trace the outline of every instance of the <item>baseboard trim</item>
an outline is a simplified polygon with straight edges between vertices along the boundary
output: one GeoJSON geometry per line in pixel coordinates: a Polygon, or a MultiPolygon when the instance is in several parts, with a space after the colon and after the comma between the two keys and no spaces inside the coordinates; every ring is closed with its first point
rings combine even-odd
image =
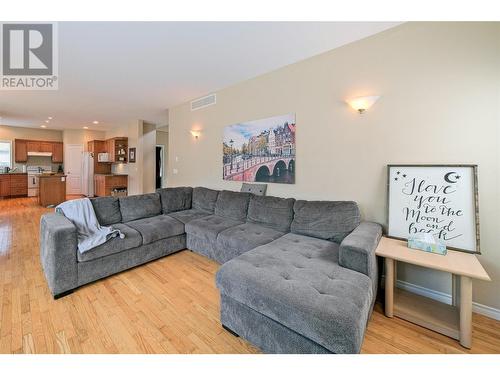
{"type": "MultiPolygon", "coordinates": [[[[401,280],[397,280],[396,285],[398,288],[426,297],[448,304],[451,304],[452,300],[451,294],[446,293],[427,288],[414,284],[401,280]]],[[[472,307],[474,312],[488,317],[500,321],[500,309],[474,302],[473,301],[472,307]]]]}

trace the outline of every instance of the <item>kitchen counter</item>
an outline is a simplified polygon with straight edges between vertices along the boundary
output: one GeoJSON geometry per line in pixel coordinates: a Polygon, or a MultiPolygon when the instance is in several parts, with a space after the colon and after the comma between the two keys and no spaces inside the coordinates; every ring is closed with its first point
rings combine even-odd
{"type": "Polygon", "coordinates": [[[66,175],[62,174],[57,174],[51,175],[45,174],[47,175],[39,175],[39,195],[38,199],[40,205],[45,207],[58,205],[66,200],[66,175]]]}
{"type": "Polygon", "coordinates": [[[0,175],[27,175],[27,172],[10,172],[6,173],[4,172],[0,172],[0,175]]]}

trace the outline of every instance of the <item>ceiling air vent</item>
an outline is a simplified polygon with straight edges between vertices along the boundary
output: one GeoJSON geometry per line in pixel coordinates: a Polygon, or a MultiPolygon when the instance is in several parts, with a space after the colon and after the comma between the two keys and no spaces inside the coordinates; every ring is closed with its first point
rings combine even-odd
{"type": "Polygon", "coordinates": [[[216,104],[216,94],[212,94],[201,98],[191,101],[191,111],[193,111],[210,106],[216,104]]]}

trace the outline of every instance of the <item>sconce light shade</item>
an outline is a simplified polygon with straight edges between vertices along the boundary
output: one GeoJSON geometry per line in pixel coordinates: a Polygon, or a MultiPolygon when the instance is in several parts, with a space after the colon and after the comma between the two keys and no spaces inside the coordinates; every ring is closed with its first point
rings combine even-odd
{"type": "Polygon", "coordinates": [[[366,96],[362,97],[358,97],[347,100],[347,102],[350,106],[361,114],[362,114],[372,106],[380,97],[381,96],[366,96]]]}
{"type": "Polygon", "coordinates": [[[195,130],[191,130],[190,132],[192,136],[196,139],[198,139],[200,135],[201,131],[195,130]]]}

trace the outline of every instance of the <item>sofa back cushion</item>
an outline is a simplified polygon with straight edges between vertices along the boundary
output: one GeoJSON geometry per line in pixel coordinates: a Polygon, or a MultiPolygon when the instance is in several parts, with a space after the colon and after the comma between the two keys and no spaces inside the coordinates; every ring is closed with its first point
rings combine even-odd
{"type": "Polygon", "coordinates": [[[192,208],[201,210],[213,213],[215,209],[215,206],[219,192],[218,190],[214,190],[202,187],[194,187],[192,195],[192,208]]]}
{"type": "Polygon", "coordinates": [[[228,218],[239,221],[244,221],[247,215],[248,203],[251,195],[250,193],[227,191],[224,190],[220,192],[216,202],[215,211],[216,215],[228,218]]]}
{"type": "Polygon", "coordinates": [[[126,222],[143,218],[155,216],[161,214],[162,209],[159,193],[149,193],[151,194],[136,195],[125,197],[119,197],[121,216],[122,214],[122,222],[126,222]]]}
{"type": "Polygon", "coordinates": [[[167,214],[173,212],[191,209],[192,195],[192,187],[175,187],[173,188],[169,188],[157,189],[157,192],[160,196],[161,203],[162,209],[163,214],[167,214]]]}
{"type": "Polygon", "coordinates": [[[98,221],[100,225],[104,226],[108,226],[114,224],[120,223],[122,219],[121,211],[120,210],[119,199],[116,197],[99,197],[90,199],[92,204],[98,221]]]}
{"type": "Polygon", "coordinates": [[[293,218],[294,212],[293,210],[295,199],[291,198],[282,198],[267,196],[259,196],[253,195],[250,199],[248,208],[247,221],[253,223],[268,227],[283,232],[288,232],[293,218]]]}
{"type": "Polygon", "coordinates": [[[360,224],[360,214],[358,206],[356,202],[348,201],[311,201],[297,200],[294,205],[294,217],[291,226],[291,232],[309,236],[328,240],[339,243],[360,224]]]}

